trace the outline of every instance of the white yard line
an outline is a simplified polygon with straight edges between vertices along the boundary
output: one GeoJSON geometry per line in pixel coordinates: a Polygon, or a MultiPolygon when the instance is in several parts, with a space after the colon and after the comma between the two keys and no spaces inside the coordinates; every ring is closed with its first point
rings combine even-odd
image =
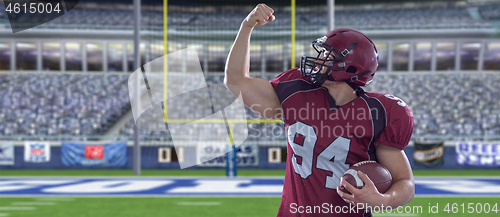
{"type": "Polygon", "coordinates": [[[45,197],[43,198],[34,198],[35,201],[52,201],[56,202],[61,201],[73,201],[76,199],[74,198],[67,198],[61,197],[63,198],[57,197],[45,197]]]}
{"type": "Polygon", "coordinates": [[[214,206],[221,205],[221,202],[178,202],[177,205],[181,205],[194,206],[214,206]]]}
{"type": "Polygon", "coordinates": [[[0,207],[0,210],[34,210],[37,208],[33,207],[23,207],[17,206],[15,207],[0,207]]]}
{"type": "Polygon", "coordinates": [[[9,215],[8,213],[0,213],[0,217],[10,216],[9,215]]]}
{"type": "Polygon", "coordinates": [[[15,202],[11,203],[11,205],[22,206],[48,206],[55,205],[58,203],[52,202],[15,202]]]}

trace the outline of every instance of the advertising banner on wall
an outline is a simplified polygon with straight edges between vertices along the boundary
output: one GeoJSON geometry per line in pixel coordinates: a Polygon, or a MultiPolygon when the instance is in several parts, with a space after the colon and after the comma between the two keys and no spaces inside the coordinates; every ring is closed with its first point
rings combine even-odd
{"type": "Polygon", "coordinates": [[[435,166],[440,166],[444,164],[444,149],[443,142],[436,142],[432,143],[428,142],[424,143],[419,142],[415,142],[414,145],[414,152],[413,157],[415,166],[416,165],[432,167],[435,166]]]}
{"type": "Polygon", "coordinates": [[[0,165],[14,165],[14,146],[12,143],[9,143],[5,144],[0,144],[0,165]]]}
{"type": "Polygon", "coordinates": [[[500,167],[500,143],[488,142],[472,142],[457,142],[456,149],[456,161],[458,165],[463,165],[481,167],[500,167]]]}
{"type": "MultiPolygon", "coordinates": [[[[198,166],[213,167],[226,167],[226,160],[227,160],[225,155],[220,155],[227,152],[227,145],[220,143],[203,142],[197,145],[197,158],[198,166]]],[[[253,166],[258,166],[258,149],[257,144],[246,144],[244,143],[237,147],[236,159],[238,167],[253,166]]]]}
{"type": "Polygon", "coordinates": [[[24,156],[25,162],[39,163],[48,162],[50,161],[50,154],[51,156],[50,149],[50,143],[46,142],[33,142],[27,141],[26,143],[25,141],[24,152],[24,156]]]}
{"type": "Polygon", "coordinates": [[[94,145],[90,145],[77,143],[67,142],[63,142],[61,148],[61,156],[63,165],[68,166],[100,167],[118,167],[126,165],[127,157],[126,142],[122,142],[109,144],[94,145]]]}

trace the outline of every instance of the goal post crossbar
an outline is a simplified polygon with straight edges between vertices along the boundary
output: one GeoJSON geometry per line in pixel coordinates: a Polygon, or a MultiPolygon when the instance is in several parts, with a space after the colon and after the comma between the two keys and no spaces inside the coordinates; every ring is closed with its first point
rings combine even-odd
{"type": "Polygon", "coordinates": [[[281,120],[267,119],[225,119],[227,120],[221,119],[165,119],[165,123],[194,123],[192,122],[201,123],[251,123],[282,123],[282,121],[281,120]]]}

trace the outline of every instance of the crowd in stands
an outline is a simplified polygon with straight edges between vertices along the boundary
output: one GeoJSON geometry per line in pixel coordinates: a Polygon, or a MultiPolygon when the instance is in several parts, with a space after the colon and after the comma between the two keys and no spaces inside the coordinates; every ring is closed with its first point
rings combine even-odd
{"type": "Polygon", "coordinates": [[[98,135],[103,133],[131,108],[128,97],[128,89],[126,85],[128,75],[95,75],[73,74],[7,74],[0,76],[0,135],[4,136],[27,135],[45,136],[68,135],[98,135]]]}
{"type": "MultiPolygon", "coordinates": [[[[0,135],[5,137],[20,135],[47,136],[65,135],[74,136],[90,136],[103,134],[130,110],[130,105],[127,82],[128,75],[40,74],[11,74],[0,76],[0,135]]],[[[414,136],[434,135],[449,136],[491,136],[500,135],[500,103],[494,95],[500,87],[500,75],[493,73],[446,73],[436,74],[378,73],[372,85],[364,90],[392,94],[404,100],[412,109],[415,119],[414,136]]],[[[248,123],[248,140],[281,140],[286,136],[282,123],[248,123]]],[[[189,98],[185,103],[170,104],[172,110],[181,115],[175,118],[193,118],[194,113],[207,109],[205,105],[189,98]]],[[[142,135],[147,139],[168,139],[169,131],[142,131],[142,135]]],[[[131,118],[120,130],[118,136],[133,136],[134,120],[131,118]]],[[[207,76],[207,85],[221,85],[223,76],[207,76]]],[[[246,108],[246,119],[260,119],[258,115],[246,108]]],[[[214,125],[209,129],[214,130],[221,128],[214,125]]],[[[195,128],[192,135],[199,133],[195,128]]],[[[205,125],[199,127],[204,130],[205,125]]]]}
{"type": "MultiPolygon", "coordinates": [[[[366,91],[380,92],[394,95],[405,101],[412,110],[415,118],[414,123],[414,136],[450,136],[460,140],[465,136],[484,137],[500,135],[500,103],[493,94],[500,88],[500,75],[493,73],[466,73],[462,74],[452,73],[433,74],[379,73],[371,86],[365,88],[366,91]]],[[[286,135],[283,124],[269,123],[248,123],[248,130],[249,140],[283,140],[286,135]]],[[[142,131],[143,135],[153,138],[169,134],[164,132],[142,131]]],[[[132,135],[134,123],[132,119],[122,131],[123,134],[132,135]]],[[[260,119],[258,115],[246,108],[247,119],[260,119]]],[[[211,81],[219,80],[223,77],[215,78],[211,77],[211,81]]]]}
{"type": "Polygon", "coordinates": [[[496,21],[500,20],[500,4],[496,3],[497,4],[493,4],[483,5],[477,8],[481,16],[486,20],[496,20],[496,21]]]}
{"type": "Polygon", "coordinates": [[[494,95],[495,91],[500,87],[500,75],[494,73],[488,74],[475,73],[469,74],[446,73],[440,74],[383,74],[379,73],[376,77],[373,86],[367,89],[371,91],[393,94],[404,100],[411,108],[415,117],[414,122],[415,126],[414,131],[414,135],[419,136],[425,135],[462,136],[466,135],[479,137],[500,135],[500,103],[494,95]]]}
{"type": "MultiPolygon", "coordinates": [[[[409,9],[386,9],[364,10],[356,10],[338,11],[336,14],[336,25],[341,26],[360,26],[387,27],[392,26],[398,28],[416,28],[431,27],[452,28],[455,26],[464,26],[484,23],[484,21],[476,21],[470,16],[466,8],[462,7],[457,7],[455,8],[431,8],[409,9]]],[[[323,19],[315,19],[316,23],[323,19]]]]}

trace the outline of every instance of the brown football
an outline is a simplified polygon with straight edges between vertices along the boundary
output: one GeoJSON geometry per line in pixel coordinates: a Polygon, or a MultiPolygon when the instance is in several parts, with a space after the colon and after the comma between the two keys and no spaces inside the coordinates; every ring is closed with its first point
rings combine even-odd
{"type": "MultiPolygon", "coordinates": [[[[343,176],[346,181],[352,185],[360,189],[364,186],[363,182],[359,177],[357,171],[361,171],[367,175],[372,181],[380,193],[385,193],[389,189],[392,184],[392,177],[390,173],[387,168],[380,164],[375,161],[363,161],[353,165],[345,172],[343,176]]],[[[351,193],[341,185],[340,184],[340,189],[344,192],[351,193]]]]}

